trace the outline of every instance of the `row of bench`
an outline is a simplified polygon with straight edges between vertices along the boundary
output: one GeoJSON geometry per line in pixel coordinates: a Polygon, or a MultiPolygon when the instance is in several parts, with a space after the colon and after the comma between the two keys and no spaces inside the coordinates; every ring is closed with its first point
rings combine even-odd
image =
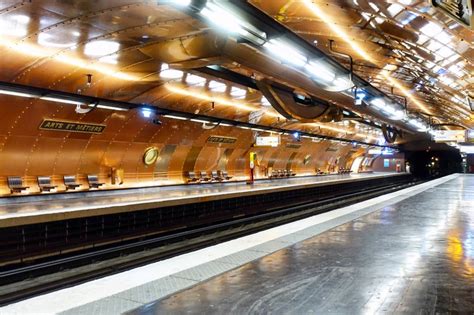
{"type": "Polygon", "coordinates": [[[207,182],[218,181],[220,182],[230,180],[233,176],[229,176],[227,171],[213,170],[209,175],[206,171],[201,171],[195,172],[193,171],[187,172],[187,182],[190,183],[198,183],[207,182]]]}
{"type": "MultiPolygon", "coordinates": [[[[12,194],[15,193],[20,193],[29,189],[30,187],[25,185],[21,177],[17,176],[9,176],[7,179],[8,185],[12,194]]],[[[48,192],[58,187],[53,184],[50,176],[38,176],[37,178],[38,186],[41,192],[48,192]]],[[[63,176],[63,179],[66,190],[74,190],[82,185],[76,182],[76,176],[72,175],[63,176]]],[[[89,183],[89,188],[99,188],[106,184],[99,182],[98,175],[87,175],[88,185],[89,183]]]]}
{"type": "Polygon", "coordinates": [[[344,168],[340,168],[338,171],[338,174],[350,174],[352,171],[349,169],[344,168]]]}
{"type": "Polygon", "coordinates": [[[287,177],[296,176],[296,172],[295,174],[292,170],[272,170],[271,175],[270,173],[269,178],[282,178],[287,177]]]}

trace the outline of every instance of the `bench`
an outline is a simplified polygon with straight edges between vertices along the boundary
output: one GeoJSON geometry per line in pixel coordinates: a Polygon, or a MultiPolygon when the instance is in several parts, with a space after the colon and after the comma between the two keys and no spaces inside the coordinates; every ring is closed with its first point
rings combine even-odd
{"type": "Polygon", "coordinates": [[[50,176],[39,176],[37,177],[38,185],[39,187],[41,192],[49,192],[57,187],[56,185],[52,185],[51,178],[50,176]]]}
{"type": "Polygon", "coordinates": [[[67,175],[63,177],[64,181],[64,186],[65,184],[66,190],[72,189],[73,190],[74,190],[82,185],[76,182],[76,176],[72,175],[67,175]]]}
{"type": "Polygon", "coordinates": [[[88,182],[89,184],[89,188],[99,188],[104,185],[106,184],[104,183],[99,182],[98,177],[97,175],[87,175],[88,182]]]}
{"type": "Polygon", "coordinates": [[[233,177],[231,176],[229,176],[227,171],[220,171],[221,178],[224,180],[229,180],[233,177]]]}
{"type": "Polygon", "coordinates": [[[211,170],[211,180],[220,181],[224,180],[223,179],[219,174],[217,170],[213,170],[212,172],[211,170]]]}
{"type": "Polygon", "coordinates": [[[198,182],[200,181],[199,177],[197,177],[194,171],[191,171],[187,173],[187,182],[190,183],[194,182],[198,182]]]}
{"type": "Polygon", "coordinates": [[[20,193],[29,189],[29,186],[24,186],[23,183],[22,178],[18,176],[12,176],[7,178],[9,188],[10,188],[11,193],[19,192],[20,193]]]}
{"type": "Polygon", "coordinates": [[[211,180],[211,179],[207,174],[205,171],[200,171],[199,174],[200,180],[206,182],[211,180]]]}

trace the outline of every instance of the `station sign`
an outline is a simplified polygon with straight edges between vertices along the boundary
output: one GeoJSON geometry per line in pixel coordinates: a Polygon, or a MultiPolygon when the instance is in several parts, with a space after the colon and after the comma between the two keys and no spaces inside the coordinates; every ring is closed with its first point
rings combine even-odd
{"type": "Polygon", "coordinates": [[[465,142],[466,140],[466,132],[463,130],[432,130],[431,133],[435,142],[443,143],[446,142],[465,142]]]}
{"type": "Polygon", "coordinates": [[[106,126],[101,124],[88,123],[68,121],[44,119],[38,129],[45,130],[58,131],[73,132],[84,133],[101,134],[104,130],[106,126]]]}
{"type": "Polygon", "coordinates": [[[452,18],[466,27],[474,30],[473,5],[473,0],[431,0],[432,6],[438,10],[448,15],[452,18]]]}
{"type": "Polygon", "coordinates": [[[278,147],[280,143],[280,137],[278,136],[257,136],[256,139],[256,146],[265,146],[278,147]]]}
{"type": "Polygon", "coordinates": [[[286,148],[297,149],[299,149],[301,146],[301,144],[291,143],[287,143],[286,146],[286,148]]]}
{"type": "Polygon", "coordinates": [[[215,143],[232,144],[236,142],[237,140],[238,139],[234,137],[218,136],[209,136],[207,140],[208,143],[215,143]]]}
{"type": "Polygon", "coordinates": [[[389,155],[393,155],[395,153],[392,149],[386,148],[385,149],[379,148],[371,148],[373,149],[369,149],[368,152],[369,155],[385,155],[385,156],[389,155]]]}

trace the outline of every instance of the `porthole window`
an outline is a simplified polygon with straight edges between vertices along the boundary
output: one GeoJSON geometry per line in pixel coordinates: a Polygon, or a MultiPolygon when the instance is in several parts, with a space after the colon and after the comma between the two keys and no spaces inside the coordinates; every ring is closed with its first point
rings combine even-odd
{"type": "Polygon", "coordinates": [[[143,161],[145,165],[150,165],[154,164],[157,160],[159,155],[159,151],[158,148],[154,147],[151,147],[146,149],[143,157],[143,161]]]}

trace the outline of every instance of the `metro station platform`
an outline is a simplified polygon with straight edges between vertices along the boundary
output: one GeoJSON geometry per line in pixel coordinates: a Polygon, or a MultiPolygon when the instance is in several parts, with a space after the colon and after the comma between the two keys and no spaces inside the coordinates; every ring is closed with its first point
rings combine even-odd
{"type": "Polygon", "coordinates": [[[284,179],[262,180],[255,181],[254,185],[249,185],[244,182],[236,182],[180,185],[172,186],[89,191],[83,192],[17,196],[5,198],[0,198],[0,228],[78,218],[128,212],[136,210],[152,209],[171,206],[182,205],[246,196],[258,195],[270,192],[279,192],[300,189],[318,187],[332,184],[354,182],[371,179],[377,179],[403,175],[406,173],[377,172],[354,174],[296,177],[284,179]]]}
{"type": "Polygon", "coordinates": [[[338,209],[138,268],[6,306],[0,309],[0,314],[120,314],[249,314],[272,313],[295,314],[420,313],[424,314],[447,313],[471,313],[474,308],[474,253],[473,249],[474,207],[474,176],[455,174],[338,209]]]}

